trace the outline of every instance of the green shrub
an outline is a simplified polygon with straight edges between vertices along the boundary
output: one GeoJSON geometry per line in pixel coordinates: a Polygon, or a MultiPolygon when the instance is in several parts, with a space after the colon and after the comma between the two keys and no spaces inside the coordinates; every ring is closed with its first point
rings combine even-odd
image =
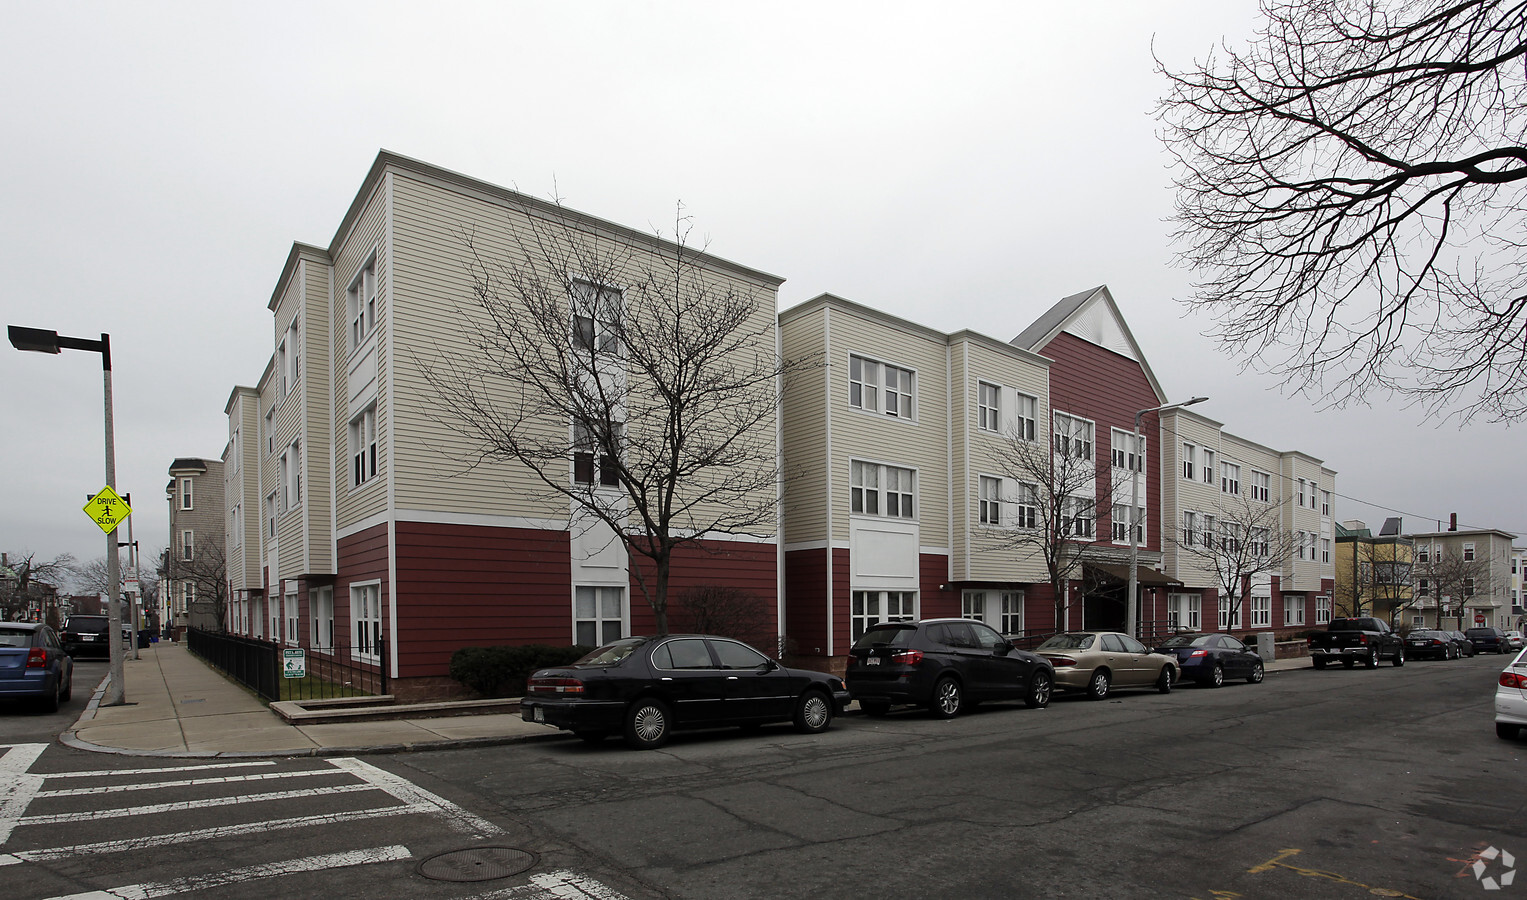
{"type": "Polygon", "coordinates": [[[449,673],[452,678],[485,697],[509,697],[523,695],[526,681],[536,669],[569,665],[593,649],[581,646],[558,646],[531,644],[515,646],[467,647],[454,652],[450,662],[449,673]]]}

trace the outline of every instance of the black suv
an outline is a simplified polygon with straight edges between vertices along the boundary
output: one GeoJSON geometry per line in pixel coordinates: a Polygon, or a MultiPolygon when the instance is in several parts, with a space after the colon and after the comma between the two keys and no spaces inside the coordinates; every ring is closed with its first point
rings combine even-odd
{"type": "Polygon", "coordinates": [[[1477,627],[1466,630],[1466,635],[1474,647],[1476,652],[1491,652],[1502,654],[1508,650],[1504,633],[1500,629],[1493,627],[1477,627]]]}
{"type": "Polygon", "coordinates": [[[853,644],[847,664],[845,680],[850,694],[868,716],[883,716],[893,703],[926,706],[936,718],[949,718],[983,700],[1023,699],[1031,709],[1047,706],[1054,688],[1053,664],[1037,654],[1018,649],[989,626],[975,620],[939,619],[914,622],[877,623],[853,644]]]}
{"type": "Polygon", "coordinates": [[[65,651],[69,656],[74,657],[84,654],[98,654],[102,656],[110,656],[110,646],[106,639],[109,627],[109,617],[102,615],[71,615],[66,622],[61,636],[65,651]]]}

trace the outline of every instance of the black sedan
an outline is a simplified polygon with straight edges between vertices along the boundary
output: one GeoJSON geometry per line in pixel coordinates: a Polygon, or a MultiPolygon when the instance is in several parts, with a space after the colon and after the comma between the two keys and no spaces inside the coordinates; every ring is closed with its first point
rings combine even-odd
{"type": "Polygon", "coordinates": [[[35,701],[47,712],[56,712],[61,704],[72,697],[72,661],[53,629],[42,623],[2,622],[0,626],[0,699],[25,699],[35,701]]]}
{"type": "Polygon", "coordinates": [[[1473,643],[1462,631],[1450,630],[1442,632],[1450,637],[1463,657],[1473,657],[1476,653],[1473,643]]]}
{"type": "Polygon", "coordinates": [[[950,718],[979,701],[1021,699],[1032,709],[1048,705],[1056,683],[1052,663],[1037,654],[1018,649],[989,626],[973,620],[945,619],[914,622],[881,623],[872,626],[851,648],[845,678],[850,694],[868,716],[884,715],[894,703],[926,706],[936,718],[950,718]]]}
{"type": "Polygon", "coordinates": [[[627,744],[634,749],[654,749],[667,743],[674,729],[734,725],[749,727],[777,721],[793,721],[798,732],[822,733],[848,702],[848,693],[839,677],[813,671],[788,669],[749,646],[733,639],[707,635],[667,635],[623,638],[599,648],[569,666],[536,670],[527,682],[527,692],[521,703],[522,719],[567,729],[585,741],[597,742],[614,733],[622,733],[627,744]]]}
{"type": "Polygon", "coordinates": [[[1258,654],[1237,638],[1224,633],[1181,633],[1166,639],[1155,648],[1155,652],[1174,657],[1178,660],[1182,676],[1193,679],[1199,684],[1214,688],[1222,686],[1227,678],[1244,678],[1251,684],[1261,683],[1265,674],[1264,662],[1258,654]]]}
{"type": "Polygon", "coordinates": [[[1406,656],[1413,658],[1434,658],[1446,660],[1459,658],[1461,651],[1456,641],[1447,633],[1435,630],[1417,629],[1411,631],[1406,637],[1406,656]]]}

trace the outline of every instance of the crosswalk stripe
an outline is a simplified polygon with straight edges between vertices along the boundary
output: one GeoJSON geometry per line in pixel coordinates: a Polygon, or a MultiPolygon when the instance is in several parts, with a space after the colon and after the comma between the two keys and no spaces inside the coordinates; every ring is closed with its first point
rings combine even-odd
{"type": "Polygon", "coordinates": [[[344,757],[327,760],[335,767],[353,774],[375,787],[422,812],[428,812],[467,833],[485,837],[502,834],[501,829],[484,819],[398,776],[355,758],[344,757]]]}
{"type": "Polygon", "coordinates": [[[235,804],[293,799],[353,792],[376,790],[378,786],[363,783],[352,785],[339,785],[320,788],[266,793],[235,797],[217,798],[72,813],[55,814],[23,817],[18,824],[32,825],[81,822],[213,807],[224,807],[235,804]]]}
{"type": "Polygon", "coordinates": [[[0,756],[0,846],[5,843],[14,829],[20,822],[33,797],[42,786],[43,777],[27,773],[30,767],[48,745],[41,744],[6,745],[4,754],[0,756]]]}
{"type": "Polygon", "coordinates": [[[144,900],[197,891],[205,891],[253,880],[309,872],[412,859],[412,853],[405,846],[393,845],[362,850],[316,856],[239,868],[220,873],[129,885],[53,898],[51,900],[144,900]]]}
{"type": "Polygon", "coordinates": [[[183,766],[109,770],[75,771],[69,772],[47,773],[42,776],[48,779],[57,779],[147,775],[199,771],[258,767],[268,767],[276,765],[275,760],[257,760],[183,766]]]}
{"type": "Polygon", "coordinates": [[[331,770],[312,770],[308,771],[261,773],[247,775],[189,779],[175,781],[155,782],[40,791],[34,796],[41,798],[80,796],[177,787],[215,785],[276,780],[317,776],[333,776],[337,774],[331,770]]]}

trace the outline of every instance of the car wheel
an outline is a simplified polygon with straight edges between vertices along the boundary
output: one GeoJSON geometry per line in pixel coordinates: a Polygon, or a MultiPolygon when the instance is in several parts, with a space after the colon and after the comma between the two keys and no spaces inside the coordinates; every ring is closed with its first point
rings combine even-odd
{"type": "Polygon", "coordinates": [[[596,744],[603,742],[608,735],[608,732],[601,730],[576,730],[572,733],[579,739],[587,743],[596,744]]]}
{"type": "Polygon", "coordinates": [[[960,683],[954,678],[950,676],[943,676],[935,683],[930,711],[935,718],[944,719],[953,718],[961,710],[963,702],[963,692],[960,683]]]}
{"type": "Polygon", "coordinates": [[[1047,706],[1053,693],[1053,678],[1046,669],[1037,669],[1031,679],[1025,699],[1026,705],[1030,708],[1043,708],[1047,706]]]}
{"type": "Polygon", "coordinates": [[[61,690],[59,684],[55,683],[54,689],[49,696],[41,699],[40,703],[44,712],[49,713],[57,712],[60,706],[61,690]]]}
{"type": "Polygon", "coordinates": [[[860,709],[868,716],[877,718],[886,716],[890,708],[890,703],[885,701],[868,701],[860,700],[859,705],[860,709]]]}
{"type": "Polygon", "coordinates": [[[1404,667],[1406,660],[1403,650],[1399,651],[1397,651],[1392,661],[1392,665],[1395,667],[1404,667]]]}
{"type": "Polygon", "coordinates": [[[820,690],[808,690],[799,698],[794,715],[794,724],[797,731],[804,734],[816,734],[827,730],[833,720],[833,707],[831,702],[820,690]]]}
{"type": "Polygon", "coordinates": [[[1515,739],[1519,733],[1520,726],[1513,724],[1498,722],[1496,724],[1496,732],[1498,737],[1504,739],[1515,739]]]}
{"type": "Polygon", "coordinates": [[[1221,665],[1215,664],[1212,668],[1209,676],[1205,683],[1209,688],[1219,688],[1224,684],[1225,678],[1224,670],[1221,665]]]}
{"type": "Polygon", "coordinates": [[[1326,666],[1326,660],[1322,658],[1317,657],[1312,659],[1313,668],[1318,669],[1324,669],[1326,666]]]}
{"type": "Polygon", "coordinates": [[[642,698],[633,703],[626,716],[625,733],[625,743],[634,749],[656,749],[666,744],[671,734],[671,723],[669,709],[661,702],[651,698],[642,698]]]}
{"type": "Polygon", "coordinates": [[[1373,650],[1365,660],[1364,663],[1365,668],[1371,669],[1375,669],[1379,666],[1380,658],[1378,650],[1373,650]]]}
{"type": "Polygon", "coordinates": [[[1166,694],[1171,692],[1174,680],[1172,666],[1168,665],[1163,667],[1156,681],[1156,688],[1159,693],[1166,694]]]}
{"type": "Polygon", "coordinates": [[[1087,690],[1088,698],[1094,700],[1103,700],[1108,696],[1110,687],[1110,677],[1107,669],[1097,668],[1091,677],[1087,690]]]}
{"type": "Polygon", "coordinates": [[[1258,684],[1263,682],[1265,675],[1265,668],[1263,662],[1259,660],[1254,663],[1251,674],[1247,676],[1247,682],[1251,684],[1258,684]]]}

